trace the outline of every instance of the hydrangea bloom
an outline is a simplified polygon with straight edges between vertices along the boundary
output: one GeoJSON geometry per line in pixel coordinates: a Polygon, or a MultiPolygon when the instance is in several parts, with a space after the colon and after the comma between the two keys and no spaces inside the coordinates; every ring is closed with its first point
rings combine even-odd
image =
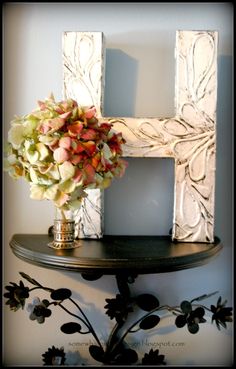
{"type": "Polygon", "coordinates": [[[16,117],[11,123],[11,127],[8,133],[8,139],[7,156],[5,164],[5,168],[13,178],[24,177],[30,184],[31,198],[38,200],[52,200],[56,206],[63,210],[74,210],[80,206],[82,197],[86,196],[85,189],[99,188],[104,189],[110,186],[112,179],[123,175],[127,165],[126,161],[121,159],[122,151],[121,146],[125,141],[121,134],[112,131],[112,125],[106,122],[100,122],[96,116],[96,109],[92,107],[88,108],[79,106],[77,102],[72,99],[56,102],[52,95],[44,101],[38,101],[39,107],[30,114],[20,117],[16,117]]]}

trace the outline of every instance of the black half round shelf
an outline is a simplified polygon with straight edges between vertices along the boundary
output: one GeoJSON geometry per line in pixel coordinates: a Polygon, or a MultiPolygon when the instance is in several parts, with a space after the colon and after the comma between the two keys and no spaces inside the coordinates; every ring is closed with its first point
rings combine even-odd
{"type": "Polygon", "coordinates": [[[200,266],[207,263],[210,259],[217,255],[222,248],[220,240],[216,237],[214,243],[186,243],[182,242],[174,243],[169,236],[105,236],[101,239],[83,239],[79,240],[81,245],[77,248],[69,250],[55,250],[47,245],[53,239],[47,235],[27,234],[16,234],[11,238],[10,245],[14,254],[21,259],[32,264],[53,269],[59,269],[69,271],[75,271],[87,274],[104,274],[115,275],[120,273],[135,274],[161,273],[175,271],[200,266]]]}

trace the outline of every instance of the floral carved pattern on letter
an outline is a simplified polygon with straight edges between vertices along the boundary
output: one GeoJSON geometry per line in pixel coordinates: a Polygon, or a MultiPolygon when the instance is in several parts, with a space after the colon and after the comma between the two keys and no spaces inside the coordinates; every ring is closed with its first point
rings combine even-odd
{"type": "MultiPolygon", "coordinates": [[[[183,242],[214,242],[214,212],[215,178],[216,130],[217,61],[217,51],[218,33],[214,31],[176,31],[176,45],[175,118],[140,118],[110,117],[105,119],[112,123],[115,130],[121,132],[126,141],[124,148],[124,157],[172,157],[175,161],[175,182],[172,239],[183,242]]],[[[74,98],[83,105],[94,105],[102,117],[102,113],[104,64],[103,59],[104,55],[102,37],[102,32],[70,32],[64,34],[64,90],[66,97],[74,98]]],[[[79,218],[83,225],[79,236],[88,237],[101,237],[103,215],[101,194],[99,190],[91,190],[80,212],[79,218]]]]}

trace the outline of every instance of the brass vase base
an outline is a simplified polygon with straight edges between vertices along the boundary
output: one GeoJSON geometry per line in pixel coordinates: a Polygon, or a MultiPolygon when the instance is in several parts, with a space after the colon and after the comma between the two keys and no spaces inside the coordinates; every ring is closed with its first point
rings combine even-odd
{"type": "Polygon", "coordinates": [[[66,220],[54,220],[54,224],[53,229],[54,240],[48,244],[49,247],[60,250],[65,249],[73,249],[78,247],[82,245],[81,244],[80,242],[75,240],[75,221],[73,220],[68,220],[64,219],[66,220]]]}
{"type": "Polygon", "coordinates": [[[63,242],[53,241],[49,243],[48,242],[48,246],[54,249],[63,250],[73,249],[81,246],[81,242],[75,240],[72,242],[63,242]]]}

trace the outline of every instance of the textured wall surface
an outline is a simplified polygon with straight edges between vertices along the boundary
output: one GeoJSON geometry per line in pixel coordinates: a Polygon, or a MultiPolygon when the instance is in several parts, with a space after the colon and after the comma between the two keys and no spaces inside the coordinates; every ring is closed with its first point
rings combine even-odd
{"type": "MultiPolygon", "coordinates": [[[[226,3],[187,4],[149,3],[125,4],[47,3],[5,3],[3,9],[3,31],[4,135],[9,128],[9,123],[15,114],[22,115],[34,109],[37,101],[43,99],[53,92],[57,100],[62,98],[64,91],[63,81],[62,36],[65,31],[96,31],[104,33],[106,40],[106,57],[104,103],[104,117],[161,117],[175,117],[175,54],[176,30],[204,30],[217,31],[219,36],[217,64],[218,73],[217,90],[217,118],[215,190],[215,221],[214,234],[221,238],[224,247],[221,253],[207,265],[187,270],[157,275],[140,275],[131,289],[133,294],[146,292],[155,294],[162,304],[177,305],[184,299],[191,299],[202,294],[216,291],[231,304],[232,300],[232,77],[232,7],[226,3]]],[[[4,215],[3,219],[4,239],[4,284],[20,281],[19,271],[25,272],[43,284],[53,288],[65,287],[71,288],[73,295],[81,304],[102,340],[106,340],[114,323],[104,313],[105,298],[113,298],[118,291],[113,276],[107,276],[93,282],[85,282],[78,273],[61,272],[34,266],[16,258],[9,249],[9,241],[13,233],[46,233],[53,220],[53,204],[30,200],[28,184],[22,180],[15,182],[7,174],[4,178],[4,215]]],[[[104,193],[104,234],[168,234],[173,222],[174,186],[174,158],[128,158],[129,166],[123,178],[115,181],[104,193]]],[[[41,325],[29,319],[27,310],[20,310],[14,313],[4,306],[3,345],[4,365],[42,365],[42,355],[50,346],[64,347],[69,354],[69,363],[91,362],[88,347],[91,337],[63,334],[59,327],[66,322],[65,312],[55,309],[51,318],[41,325]]],[[[232,365],[232,330],[218,330],[210,322],[202,324],[197,335],[190,335],[186,329],[175,329],[172,316],[168,316],[162,322],[160,329],[149,333],[145,332],[131,337],[141,353],[157,346],[170,365],[232,365]]],[[[216,303],[217,295],[204,302],[209,305],[216,303]]],[[[209,111],[215,110],[209,105],[209,111]]],[[[33,295],[37,297],[37,289],[33,295]]]]}

